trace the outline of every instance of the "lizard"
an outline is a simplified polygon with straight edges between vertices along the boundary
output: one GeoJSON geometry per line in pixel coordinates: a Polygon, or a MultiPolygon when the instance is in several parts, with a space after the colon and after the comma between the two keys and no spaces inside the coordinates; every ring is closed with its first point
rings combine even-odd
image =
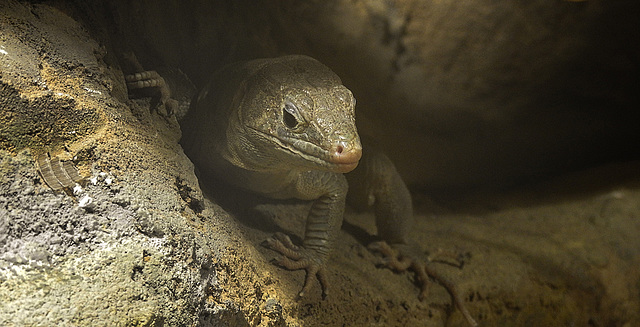
{"type": "MultiPolygon", "coordinates": [[[[363,148],[355,123],[355,97],[333,71],[313,58],[301,55],[290,55],[276,58],[259,59],[231,64],[218,71],[191,102],[191,107],[181,122],[183,148],[201,174],[223,180],[229,184],[275,199],[294,198],[313,201],[306,223],[304,238],[301,245],[297,245],[284,233],[276,233],[265,241],[265,245],[283,255],[276,263],[290,270],[304,269],[306,273],[304,284],[297,296],[302,297],[310,291],[314,275],[320,283],[323,298],[327,298],[328,286],[326,267],[333,243],[341,227],[347,198],[350,205],[360,208],[373,207],[379,236],[383,241],[371,244],[370,249],[383,255],[387,266],[396,271],[413,270],[422,289],[421,297],[425,296],[429,275],[445,286],[471,325],[475,324],[457,293],[455,286],[413,256],[398,252],[395,245],[406,244],[413,217],[411,194],[390,159],[375,147],[363,148]]],[[[127,79],[129,84],[137,82],[136,75],[127,79]]],[[[145,79],[146,74],[136,74],[145,79]]]]}
{"type": "Polygon", "coordinates": [[[304,285],[298,296],[303,297],[309,290],[315,275],[321,284],[323,297],[327,295],[326,265],[334,239],[341,228],[348,186],[344,173],[351,171],[357,166],[362,154],[362,147],[355,123],[355,99],[350,90],[343,86],[339,77],[323,64],[309,57],[293,55],[232,64],[224,68],[201,90],[181,124],[183,135],[181,142],[185,151],[202,174],[217,177],[233,185],[276,199],[294,198],[314,201],[307,218],[303,243],[299,246],[293,244],[289,237],[279,232],[266,241],[267,246],[282,254],[279,264],[289,269],[306,269],[304,285]]]}

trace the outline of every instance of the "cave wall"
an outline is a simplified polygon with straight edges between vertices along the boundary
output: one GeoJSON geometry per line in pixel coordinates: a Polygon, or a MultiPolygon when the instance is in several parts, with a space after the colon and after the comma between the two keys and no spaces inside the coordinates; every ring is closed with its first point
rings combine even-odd
{"type": "Polygon", "coordinates": [[[205,82],[209,74],[227,63],[243,59],[301,53],[315,57],[336,71],[356,96],[358,120],[361,133],[374,136],[395,161],[409,185],[431,192],[505,186],[599,163],[638,157],[638,150],[632,146],[639,138],[634,122],[637,118],[638,52],[637,4],[627,1],[506,1],[498,3],[491,1],[406,1],[172,1],[136,2],[118,1],[64,4],[67,11],[85,23],[89,31],[106,44],[115,59],[121,51],[134,51],[146,68],[165,66],[181,68],[197,86],[205,82]]]}

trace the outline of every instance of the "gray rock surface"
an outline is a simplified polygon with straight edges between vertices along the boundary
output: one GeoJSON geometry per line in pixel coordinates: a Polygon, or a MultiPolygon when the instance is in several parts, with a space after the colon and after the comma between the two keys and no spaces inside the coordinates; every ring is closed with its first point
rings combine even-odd
{"type": "Polygon", "coordinates": [[[199,223],[198,214],[207,213],[207,218],[219,217],[203,199],[190,163],[177,144],[180,134],[177,122],[150,115],[149,104],[128,102],[113,84],[123,84],[122,73],[116,76],[101,60],[102,50],[75,21],[53,7],[10,2],[2,5],[0,41],[2,66],[1,77],[2,136],[0,193],[0,326],[47,326],[58,325],[107,326],[214,325],[245,320],[233,302],[207,303],[207,298],[221,293],[216,271],[217,257],[224,253],[223,240],[233,234],[218,234],[210,223],[205,231],[194,230],[199,223]],[[76,164],[86,179],[79,194],[52,191],[39,176],[34,162],[35,156],[45,151],[76,164]]]}

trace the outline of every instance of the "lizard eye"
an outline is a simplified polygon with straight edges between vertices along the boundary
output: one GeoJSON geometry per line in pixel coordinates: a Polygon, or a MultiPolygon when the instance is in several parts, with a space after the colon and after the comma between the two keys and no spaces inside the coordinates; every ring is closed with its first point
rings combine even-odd
{"type": "Polygon", "coordinates": [[[286,102],[283,109],[283,121],[286,126],[290,129],[297,132],[301,130],[304,126],[304,122],[301,117],[296,106],[292,103],[286,102]]]}

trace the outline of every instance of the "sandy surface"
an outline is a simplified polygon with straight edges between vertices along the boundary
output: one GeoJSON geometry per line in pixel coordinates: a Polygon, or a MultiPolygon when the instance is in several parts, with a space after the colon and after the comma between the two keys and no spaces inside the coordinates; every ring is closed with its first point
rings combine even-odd
{"type": "MultiPolygon", "coordinates": [[[[436,204],[426,196],[417,196],[416,225],[412,235],[417,247],[428,253],[435,254],[442,250],[461,254],[464,262],[462,269],[455,267],[446,259],[434,263],[438,270],[457,284],[467,303],[468,308],[482,326],[569,326],[573,325],[618,326],[638,324],[638,291],[640,250],[638,212],[639,183],[620,183],[621,180],[638,181],[638,162],[622,166],[614,166],[583,172],[532,187],[498,195],[493,194],[436,204]]],[[[306,324],[359,325],[464,326],[465,322],[458,310],[453,310],[451,299],[443,287],[433,284],[428,300],[421,302],[417,300],[417,289],[410,274],[395,274],[386,269],[375,267],[376,258],[364,248],[376,232],[372,215],[349,212],[334,254],[330,262],[331,296],[322,302],[318,291],[300,302],[283,301],[284,310],[306,324]]],[[[225,207],[236,213],[242,233],[267,261],[275,254],[257,245],[274,231],[286,231],[301,236],[306,204],[258,205],[259,211],[236,209],[228,203],[225,207]],[[256,218],[264,214],[268,219],[256,218]]],[[[294,298],[303,281],[304,272],[289,272],[264,266],[286,300],[294,298]]],[[[253,200],[239,204],[240,208],[254,206],[253,200]]]]}

